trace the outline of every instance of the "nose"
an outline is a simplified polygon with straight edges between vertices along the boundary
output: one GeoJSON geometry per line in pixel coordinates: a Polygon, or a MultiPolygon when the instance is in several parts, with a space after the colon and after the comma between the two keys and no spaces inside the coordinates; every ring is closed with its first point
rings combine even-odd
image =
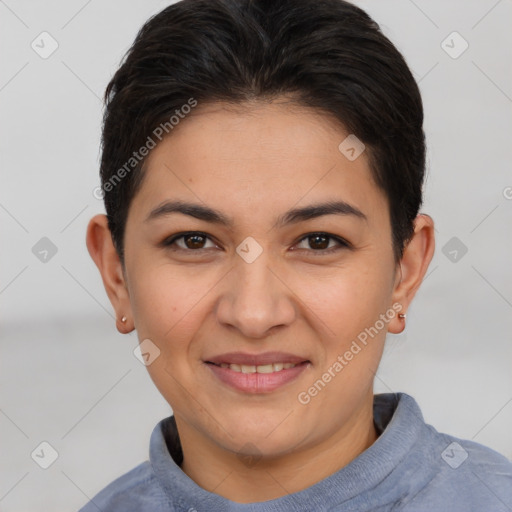
{"type": "Polygon", "coordinates": [[[294,295],[287,283],[283,270],[279,270],[279,265],[273,264],[266,255],[266,250],[254,261],[250,263],[237,256],[233,267],[224,280],[221,294],[217,306],[217,319],[222,325],[237,329],[244,336],[248,338],[264,338],[270,335],[278,328],[291,325],[295,318],[297,309],[294,300],[294,295]]]}

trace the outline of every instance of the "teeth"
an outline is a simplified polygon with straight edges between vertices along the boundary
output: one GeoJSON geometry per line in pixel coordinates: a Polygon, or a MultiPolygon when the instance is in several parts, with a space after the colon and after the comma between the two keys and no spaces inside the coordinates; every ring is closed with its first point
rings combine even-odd
{"type": "Polygon", "coordinates": [[[228,368],[233,371],[240,372],[247,374],[254,373],[269,373],[281,371],[281,370],[295,367],[296,365],[292,363],[276,363],[256,366],[252,365],[243,365],[222,363],[220,366],[223,368],[228,368]]]}
{"type": "Polygon", "coordinates": [[[257,372],[260,373],[271,373],[274,371],[273,364],[269,364],[265,365],[261,365],[257,367],[257,372]]]}

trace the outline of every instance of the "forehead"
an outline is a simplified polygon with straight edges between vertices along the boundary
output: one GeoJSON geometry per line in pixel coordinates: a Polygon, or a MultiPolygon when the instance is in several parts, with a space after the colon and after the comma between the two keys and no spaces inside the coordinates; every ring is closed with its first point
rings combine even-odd
{"type": "Polygon", "coordinates": [[[170,198],[187,198],[226,207],[236,206],[258,212],[267,207],[290,206],[300,202],[312,202],[326,198],[348,200],[356,206],[374,201],[374,208],[385,207],[385,198],[374,182],[365,151],[357,159],[350,159],[338,148],[350,135],[337,120],[312,108],[302,107],[287,100],[271,102],[258,101],[237,105],[219,103],[200,105],[176,126],[171,133],[150,152],[145,164],[145,176],[133,206],[147,208],[170,198]]]}

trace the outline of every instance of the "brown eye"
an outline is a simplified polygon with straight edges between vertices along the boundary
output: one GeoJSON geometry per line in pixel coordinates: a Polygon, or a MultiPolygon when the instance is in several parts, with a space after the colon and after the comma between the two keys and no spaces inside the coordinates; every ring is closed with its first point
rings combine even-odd
{"type": "Polygon", "coordinates": [[[329,242],[330,238],[326,236],[322,235],[313,235],[307,238],[309,239],[309,244],[312,249],[325,249],[329,246],[329,242]]]}
{"type": "Polygon", "coordinates": [[[182,237],[185,243],[185,246],[190,249],[199,249],[203,248],[204,245],[206,240],[206,237],[199,235],[194,234],[192,235],[186,235],[182,237]]]}
{"type": "Polygon", "coordinates": [[[345,248],[349,248],[349,243],[340,238],[326,233],[313,233],[303,237],[298,244],[305,244],[299,249],[305,249],[311,252],[316,252],[320,254],[326,254],[345,248]],[[330,244],[334,241],[334,245],[330,244]]]}
{"type": "Polygon", "coordinates": [[[172,249],[192,252],[210,248],[216,246],[207,235],[199,232],[190,232],[174,236],[164,241],[163,245],[167,247],[171,247],[172,249]],[[211,244],[208,248],[205,244],[209,241],[211,244]]]}

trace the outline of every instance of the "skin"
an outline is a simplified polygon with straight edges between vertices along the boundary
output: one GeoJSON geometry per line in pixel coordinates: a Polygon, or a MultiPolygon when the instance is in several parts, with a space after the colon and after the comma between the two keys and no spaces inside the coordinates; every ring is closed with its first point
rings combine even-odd
{"type": "Polygon", "coordinates": [[[244,503],[269,500],[307,488],[349,463],[378,439],[373,423],[373,381],[383,352],[386,332],[400,333],[406,322],[395,315],[314,398],[304,405],[296,397],[310,388],[349,348],[353,340],[396,303],[406,312],[427,270],[434,251],[434,226],[431,217],[421,214],[415,219],[415,232],[399,263],[394,260],[387,197],[373,181],[365,152],[351,162],[337,148],[348,134],[335,120],[312,109],[301,108],[282,98],[271,103],[253,102],[234,108],[220,103],[200,105],[149,154],[144,182],[130,205],[125,234],[125,268],[116,254],[104,214],[92,218],[87,229],[87,247],[101,274],[108,295],[118,318],[127,316],[127,322],[116,321],[120,333],[136,329],[140,340],[150,339],[162,352],[147,368],[153,381],[174,411],[184,454],[183,471],[203,488],[237,502],[244,503]],[[214,376],[204,361],[212,356],[235,351],[258,353],[276,350],[300,355],[311,363],[295,380],[270,393],[247,394],[228,387],[214,376]],[[287,210],[329,200],[344,200],[364,213],[366,220],[353,215],[327,215],[276,228],[275,219],[287,210]],[[218,210],[234,221],[232,229],[175,212],[146,222],[147,215],[162,202],[174,199],[195,202],[218,210]],[[262,253],[249,264],[235,250],[250,235],[262,247],[262,253]],[[160,245],[166,238],[184,231],[202,231],[211,238],[177,240],[173,246],[160,245]],[[319,242],[307,235],[319,231],[349,241],[350,249],[329,238],[319,242]]]}

